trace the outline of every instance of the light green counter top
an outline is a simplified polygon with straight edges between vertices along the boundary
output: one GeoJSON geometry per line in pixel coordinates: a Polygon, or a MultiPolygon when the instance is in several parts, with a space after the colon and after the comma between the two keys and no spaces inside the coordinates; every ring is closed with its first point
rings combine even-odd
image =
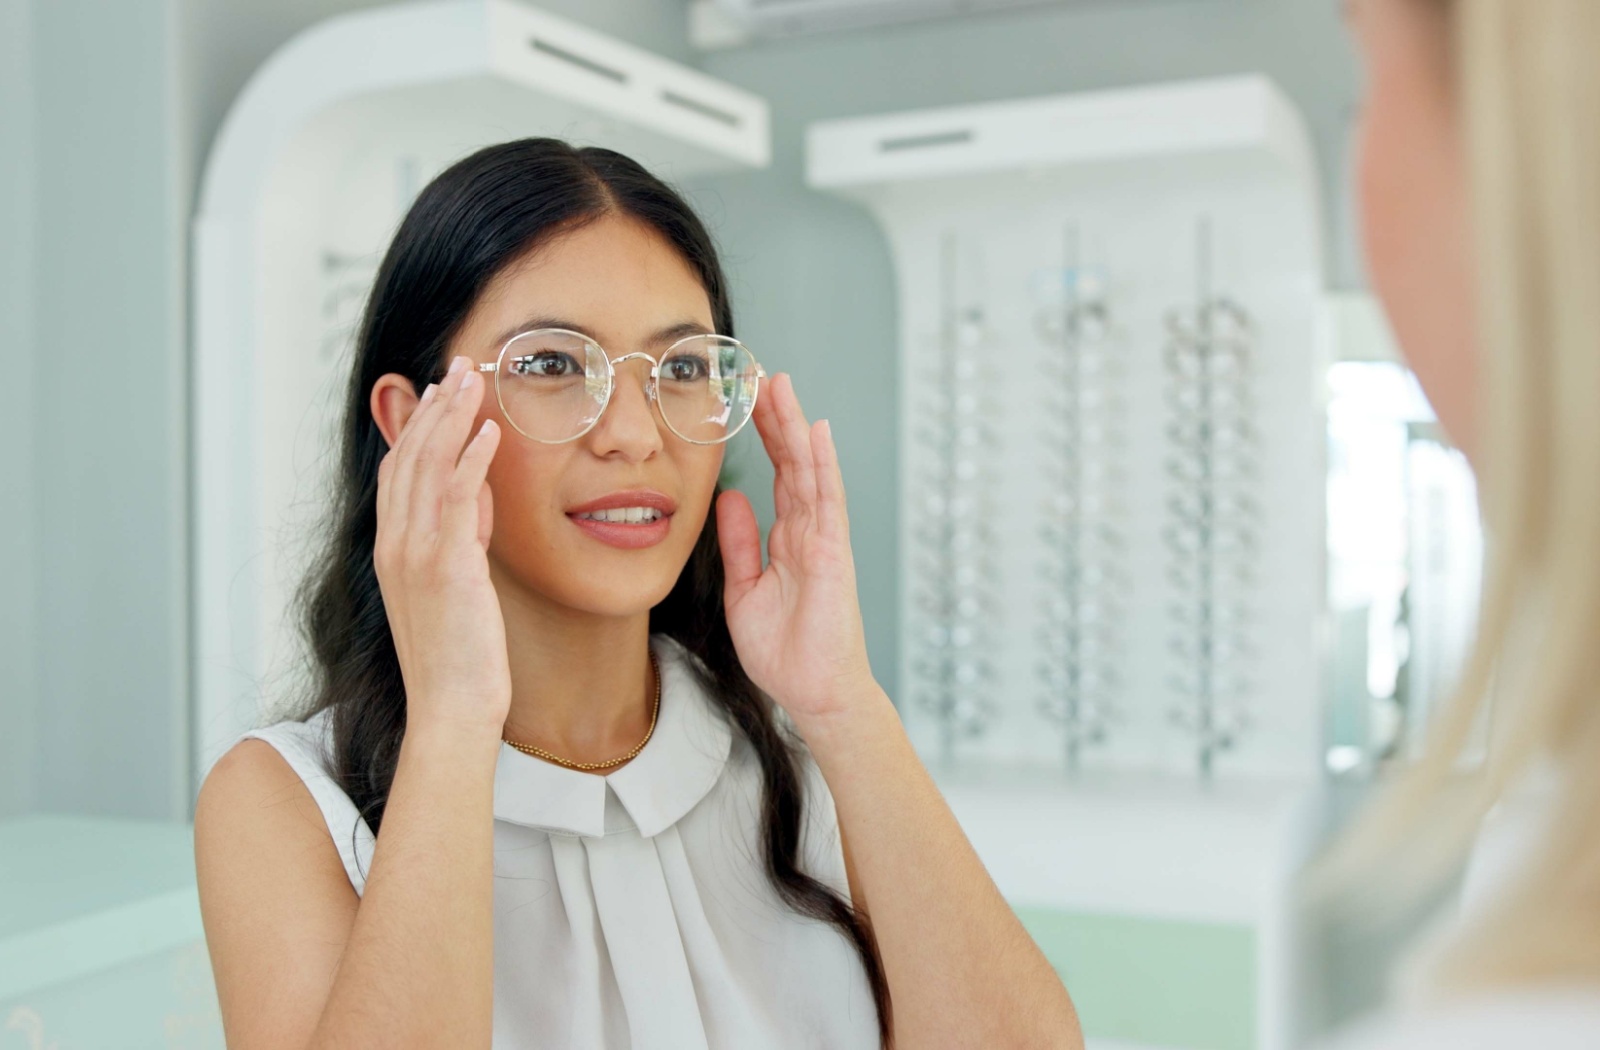
{"type": "Polygon", "coordinates": [[[0,823],[0,1002],[12,1001],[39,989],[78,980],[90,974],[203,939],[193,865],[192,828],[187,824],[36,814],[0,823]]]}

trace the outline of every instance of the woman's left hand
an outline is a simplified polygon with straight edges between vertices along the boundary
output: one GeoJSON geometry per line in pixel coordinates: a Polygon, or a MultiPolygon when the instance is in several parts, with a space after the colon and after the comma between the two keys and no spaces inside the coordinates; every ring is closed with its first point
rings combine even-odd
{"type": "Polygon", "coordinates": [[[763,570],[759,528],[750,500],[736,490],[723,493],[716,509],[726,577],[725,606],[731,635],[741,662],[753,681],[785,708],[800,729],[843,712],[866,691],[876,689],[866,653],[842,478],[829,426],[825,420],[812,426],[804,418],[789,375],[774,376],[758,400],[753,418],[776,472],[774,491],[776,519],[768,537],[768,560],[763,570]]]}

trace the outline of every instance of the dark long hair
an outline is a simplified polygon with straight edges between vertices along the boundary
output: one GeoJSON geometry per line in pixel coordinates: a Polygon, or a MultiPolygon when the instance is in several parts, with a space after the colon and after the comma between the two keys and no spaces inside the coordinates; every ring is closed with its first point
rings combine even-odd
{"type": "MultiPolygon", "coordinates": [[[[380,828],[407,720],[402,677],[373,563],[378,466],[388,447],[369,410],[369,393],[380,376],[392,372],[409,377],[418,391],[437,377],[449,343],[492,278],[547,239],[612,212],[648,223],[679,251],[701,277],[719,334],[734,334],[726,281],[708,231],[681,197],[635,162],[617,152],[540,138],[487,147],[448,168],[423,190],[404,219],[377,273],[362,325],[345,403],[329,530],[300,592],[301,626],[312,655],[312,690],[301,717],[331,708],[334,772],[375,834],[380,828]]],[[[763,784],[763,850],[767,875],[782,900],[799,914],[834,925],[853,945],[865,969],[877,1008],[881,1044],[891,1045],[890,998],[870,924],[841,894],[799,868],[797,858],[804,807],[796,740],[774,718],[773,702],[751,682],[734,651],[723,604],[724,572],[712,513],[673,589],[650,614],[650,629],[680,641],[704,665],[703,684],[759,757],[763,784]]]]}

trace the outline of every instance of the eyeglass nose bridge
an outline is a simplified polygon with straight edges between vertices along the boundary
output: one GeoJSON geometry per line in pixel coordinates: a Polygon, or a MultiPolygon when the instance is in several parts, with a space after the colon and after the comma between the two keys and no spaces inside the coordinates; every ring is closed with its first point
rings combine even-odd
{"type": "Polygon", "coordinates": [[[659,359],[641,351],[635,351],[614,359],[607,355],[608,368],[610,375],[606,400],[607,407],[616,388],[617,366],[635,358],[641,358],[650,362],[651,366],[648,380],[645,384],[646,397],[653,403],[658,403],[657,393],[659,376],[659,359]]]}

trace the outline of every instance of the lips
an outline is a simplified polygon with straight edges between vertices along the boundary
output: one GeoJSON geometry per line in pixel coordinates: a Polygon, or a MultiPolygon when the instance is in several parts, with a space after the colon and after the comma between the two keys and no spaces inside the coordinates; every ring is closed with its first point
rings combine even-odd
{"type": "Polygon", "coordinates": [[[638,549],[653,546],[666,538],[677,505],[671,498],[653,490],[628,490],[614,493],[568,508],[566,514],[570,521],[589,537],[610,546],[623,549],[638,549]]]}
{"type": "Polygon", "coordinates": [[[676,512],[676,502],[669,497],[654,490],[627,490],[612,493],[594,500],[567,508],[566,513],[570,516],[637,507],[655,510],[664,516],[669,516],[676,512]]]}

